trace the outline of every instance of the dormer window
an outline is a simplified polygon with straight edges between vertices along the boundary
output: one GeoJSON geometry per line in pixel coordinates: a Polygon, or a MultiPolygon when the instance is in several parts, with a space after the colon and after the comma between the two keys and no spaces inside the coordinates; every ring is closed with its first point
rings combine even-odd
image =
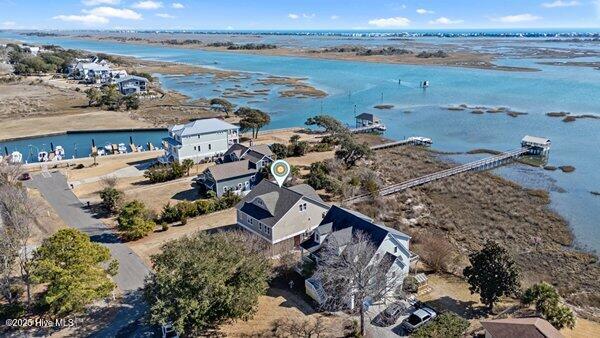
{"type": "Polygon", "coordinates": [[[394,253],[397,253],[398,251],[398,247],[395,246],[394,249],[394,253]]]}

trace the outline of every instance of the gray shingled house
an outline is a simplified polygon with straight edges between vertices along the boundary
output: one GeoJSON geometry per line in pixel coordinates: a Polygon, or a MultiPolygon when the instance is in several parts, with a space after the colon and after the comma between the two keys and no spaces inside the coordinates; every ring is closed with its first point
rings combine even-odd
{"type": "Polygon", "coordinates": [[[230,191],[243,195],[251,190],[262,178],[261,170],[273,162],[272,158],[273,154],[267,145],[260,145],[248,147],[241,144],[233,144],[222,157],[224,163],[218,164],[205,170],[202,174],[198,175],[197,182],[204,191],[213,190],[218,196],[222,196],[225,192],[230,191]]]}
{"type": "Polygon", "coordinates": [[[238,161],[246,159],[251,161],[259,169],[267,166],[273,162],[273,154],[271,150],[268,145],[254,145],[249,147],[239,143],[238,143],[231,146],[223,156],[223,163],[238,161]]]}
{"type": "Polygon", "coordinates": [[[307,185],[303,184],[290,187],[280,187],[275,183],[263,179],[236,207],[237,211],[237,224],[242,228],[253,233],[269,243],[272,255],[276,256],[299,247],[301,243],[307,239],[312,231],[318,226],[329,209],[329,205],[323,202],[314,189],[307,185]]]}

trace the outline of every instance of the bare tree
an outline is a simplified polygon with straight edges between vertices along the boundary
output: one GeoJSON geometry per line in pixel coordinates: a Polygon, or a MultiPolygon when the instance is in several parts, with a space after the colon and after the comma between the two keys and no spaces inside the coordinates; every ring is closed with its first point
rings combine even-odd
{"type": "MultiPolygon", "coordinates": [[[[21,278],[26,287],[28,306],[31,301],[31,289],[30,270],[29,272],[31,253],[29,247],[29,242],[33,234],[33,229],[36,219],[38,207],[29,197],[26,189],[17,185],[2,185],[0,188],[0,219],[2,219],[2,234],[5,239],[3,242],[7,247],[2,246],[8,256],[16,254],[21,278]]],[[[6,263],[10,263],[10,259],[6,259],[6,263]]]]}
{"type": "Polygon", "coordinates": [[[369,300],[381,300],[394,293],[399,284],[401,273],[390,273],[390,268],[393,263],[391,256],[378,254],[376,248],[368,235],[362,232],[356,232],[348,243],[341,243],[334,237],[330,235],[326,240],[324,247],[319,251],[319,262],[314,277],[320,282],[325,294],[325,300],[322,305],[324,309],[337,311],[348,307],[348,304],[356,304],[360,317],[360,327],[361,335],[364,335],[365,312],[363,304],[369,300]]]}
{"type": "Polygon", "coordinates": [[[14,164],[6,162],[0,162],[0,186],[11,185],[16,184],[23,171],[21,164],[14,164]]]}
{"type": "Polygon", "coordinates": [[[327,329],[323,317],[319,315],[314,318],[309,318],[304,320],[289,318],[282,318],[274,321],[271,325],[271,332],[274,337],[312,338],[328,337],[333,336],[327,329]]]}

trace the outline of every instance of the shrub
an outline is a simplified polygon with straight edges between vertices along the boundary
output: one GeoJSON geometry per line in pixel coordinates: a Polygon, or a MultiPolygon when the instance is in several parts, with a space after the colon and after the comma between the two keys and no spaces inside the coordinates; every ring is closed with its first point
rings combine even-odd
{"type": "Polygon", "coordinates": [[[177,162],[173,162],[173,163],[169,165],[159,164],[161,165],[156,165],[150,168],[144,173],[144,177],[150,180],[151,183],[157,183],[164,182],[172,180],[183,177],[185,173],[185,168],[177,162]]]}
{"type": "Polygon", "coordinates": [[[127,240],[135,240],[143,237],[154,231],[156,225],[153,220],[150,219],[148,211],[143,203],[137,200],[135,200],[126,204],[121,210],[117,219],[118,225],[118,229],[123,232],[123,238],[127,240]]]}
{"type": "Polygon", "coordinates": [[[455,338],[462,337],[464,332],[469,328],[469,321],[452,312],[445,312],[437,317],[427,325],[423,326],[413,333],[410,337],[421,338],[455,338]]]}
{"type": "Polygon", "coordinates": [[[409,275],[404,279],[403,284],[403,291],[404,291],[408,293],[416,293],[418,290],[418,283],[415,277],[411,275],[409,275]]]}
{"type": "Polygon", "coordinates": [[[216,210],[216,206],[214,200],[215,199],[205,199],[201,200],[198,200],[195,202],[199,216],[200,215],[211,213],[215,211],[216,210]]]}
{"type": "Polygon", "coordinates": [[[100,197],[102,201],[101,204],[108,212],[112,213],[116,212],[123,199],[123,192],[120,191],[113,187],[105,187],[100,193],[100,197]]]}
{"type": "Polygon", "coordinates": [[[182,218],[185,217],[193,217],[198,216],[198,209],[195,203],[187,201],[177,202],[176,206],[182,218]]]}
{"type": "Polygon", "coordinates": [[[312,151],[317,152],[324,152],[333,150],[333,145],[326,143],[317,143],[312,147],[312,151]]]}
{"type": "Polygon", "coordinates": [[[287,157],[288,155],[288,151],[287,147],[283,144],[279,143],[275,143],[270,146],[271,151],[273,152],[277,159],[282,159],[287,157]]]}
{"type": "Polygon", "coordinates": [[[160,218],[162,222],[169,223],[178,222],[181,218],[181,213],[180,209],[175,206],[171,206],[171,205],[172,204],[168,203],[163,207],[160,218]]]}
{"type": "Polygon", "coordinates": [[[310,171],[306,182],[312,187],[316,190],[325,189],[329,184],[329,179],[328,175],[329,171],[327,167],[324,162],[315,162],[310,165],[310,171]]]}
{"type": "Polygon", "coordinates": [[[167,231],[169,228],[169,224],[165,222],[162,222],[161,225],[161,230],[163,231],[167,231]]]}
{"type": "Polygon", "coordinates": [[[537,312],[538,312],[555,327],[560,330],[565,327],[573,328],[575,324],[575,317],[571,309],[561,304],[561,299],[558,293],[554,287],[547,283],[544,282],[534,285],[525,291],[522,298],[522,302],[527,305],[534,304],[537,312]]]}

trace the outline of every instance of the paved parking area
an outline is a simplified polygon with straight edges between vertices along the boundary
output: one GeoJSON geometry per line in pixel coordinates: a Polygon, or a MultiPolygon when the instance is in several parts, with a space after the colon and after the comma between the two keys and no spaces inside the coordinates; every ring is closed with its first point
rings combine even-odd
{"type": "Polygon", "coordinates": [[[399,301],[405,309],[395,322],[396,323],[383,327],[374,323],[375,318],[389,306],[393,303],[389,302],[386,304],[376,304],[371,306],[367,312],[365,323],[366,325],[366,336],[375,338],[376,337],[390,338],[401,337],[408,337],[409,335],[401,326],[402,321],[409,316],[410,313],[415,310],[414,306],[404,300],[399,301]]]}

